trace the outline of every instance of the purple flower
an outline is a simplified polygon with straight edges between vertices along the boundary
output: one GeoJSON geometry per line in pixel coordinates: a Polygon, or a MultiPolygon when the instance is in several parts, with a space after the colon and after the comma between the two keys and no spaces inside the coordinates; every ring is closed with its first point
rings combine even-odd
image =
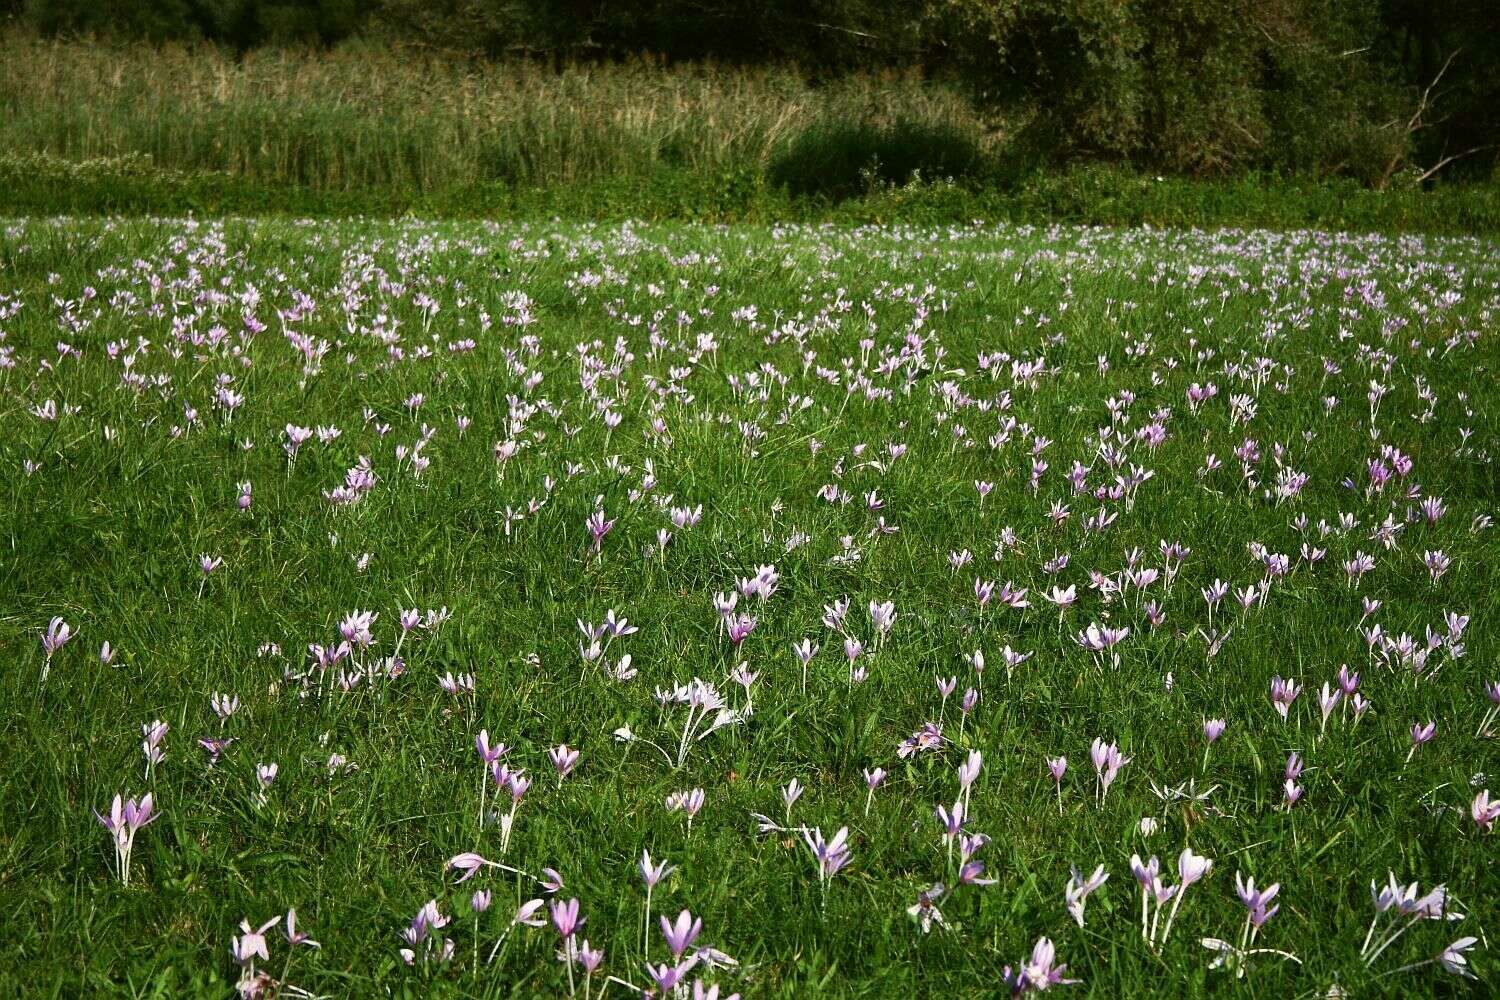
{"type": "Polygon", "coordinates": [[[1464,978],[1475,979],[1475,975],[1469,970],[1465,952],[1472,948],[1477,942],[1477,937],[1467,936],[1456,940],[1446,947],[1439,955],[1436,960],[1446,971],[1464,978]]]}
{"type": "Polygon", "coordinates": [[[231,954],[235,963],[243,967],[251,968],[258,957],[261,961],[269,961],[268,946],[264,934],[279,921],[280,917],[274,917],[257,928],[253,928],[247,920],[242,920],[240,924],[241,935],[231,938],[231,954]]]}
{"type": "Polygon", "coordinates": [[[586,975],[593,975],[602,963],[604,956],[603,949],[594,949],[586,939],[578,947],[575,954],[576,961],[583,969],[586,975]]]}
{"type": "Polygon", "coordinates": [[[1123,756],[1115,743],[1105,743],[1102,739],[1096,738],[1091,745],[1091,758],[1097,773],[1099,788],[1099,799],[1102,803],[1109,789],[1122,767],[1131,762],[1132,758],[1123,756]]]}
{"type": "Polygon", "coordinates": [[[958,777],[961,789],[966,790],[970,788],[977,778],[982,767],[982,753],[977,750],[971,750],[964,762],[959,765],[958,772],[958,777]]]}
{"type": "Polygon", "coordinates": [[[295,908],[290,908],[285,916],[285,920],[283,932],[288,944],[293,947],[304,946],[316,949],[321,947],[319,942],[310,939],[309,935],[297,929],[296,913],[295,908]]]}
{"type": "Polygon", "coordinates": [[[1489,790],[1480,790],[1471,804],[1471,815],[1477,827],[1484,832],[1489,832],[1500,817],[1500,800],[1491,801],[1489,790]]]}
{"type": "Polygon", "coordinates": [[[832,838],[825,840],[821,829],[803,830],[803,837],[818,866],[820,879],[825,881],[846,865],[852,856],[848,844],[848,827],[841,827],[832,838]]]}
{"type": "Polygon", "coordinates": [[[1103,885],[1110,878],[1103,865],[1099,865],[1086,880],[1076,868],[1072,869],[1069,881],[1065,890],[1065,904],[1068,911],[1080,927],[1084,926],[1085,901],[1089,895],[1103,885]]]}
{"type": "Polygon", "coordinates": [[[1207,875],[1212,871],[1213,863],[1211,859],[1196,854],[1189,848],[1184,848],[1178,858],[1178,871],[1182,889],[1184,889],[1207,875]]]}
{"type": "Polygon", "coordinates": [[[521,925],[536,928],[545,926],[547,920],[540,914],[546,905],[543,899],[532,899],[519,906],[511,921],[512,926],[521,925]]]}
{"type": "Polygon", "coordinates": [[[556,772],[560,783],[563,778],[569,775],[576,766],[580,758],[580,751],[568,748],[566,744],[562,744],[548,751],[549,758],[556,772]]]}
{"type": "Polygon", "coordinates": [[[943,829],[945,841],[950,841],[960,833],[965,821],[965,811],[963,801],[959,800],[954,803],[951,811],[940,805],[935,808],[935,815],[943,829]]]}
{"type": "Polygon", "coordinates": [[[475,740],[476,750],[483,764],[487,766],[495,763],[500,757],[504,756],[510,752],[510,747],[503,743],[492,745],[490,744],[487,730],[481,730],[475,740]]]}
{"type": "Polygon", "coordinates": [[[1293,702],[1301,692],[1302,688],[1293,680],[1283,680],[1279,675],[1272,678],[1270,689],[1270,696],[1274,706],[1284,721],[1287,717],[1288,712],[1293,702]]]}
{"type": "Polygon", "coordinates": [[[571,938],[578,929],[586,922],[586,918],[579,918],[579,901],[574,898],[565,902],[554,900],[550,905],[550,914],[552,922],[559,935],[565,939],[571,938]]]}
{"type": "Polygon", "coordinates": [[[690,957],[685,961],[669,965],[665,963],[656,966],[646,963],[646,970],[648,975],[657,987],[660,996],[670,996],[677,986],[696,963],[696,958],[690,957]]]}
{"type": "Polygon", "coordinates": [[[662,933],[667,945],[675,960],[680,960],[683,954],[693,943],[702,931],[703,925],[701,919],[695,919],[688,910],[684,909],[679,914],[675,921],[671,921],[664,915],[659,918],[662,933]]]}
{"type": "Polygon", "coordinates": [[[670,865],[664,860],[657,864],[653,864],[648,852],[644,851],[638,866],[644,883],[648,891],[652,889],[675,870],[675,866],[670,865]]]}
{"type": "Polygon", "coordinates": [[[465,852],[450,858],[445,867],[462,873],[454,884],[460,884],[471,878],[482,868],[488,866],[495,866],[496,863],[488,861],[476,853],[470,852],[465,852]]]}
{"type": "Polygon", "coordinates": [[[1267,907],[1279,892],[1280,884],[1274,884],[1262,890],[1257,890],[1254,879],[1244,879],[1241,873],[1236,872],[1236,894],[1248,912],[1248,918],[1254,927],[1259,928],[1269,921],[1279,911],[1279,905],[1267,907]]]}
{"type": "Polygon", "coordinates": [[[601,551],[603,538],[614,528],[615,520],[606,518],[602,509],[597,509],[586,519],[586,526],[593,540],[593,549],[596,553],[601,551]]]}
{"type": "Polygon", "coordinates": [[[1010,989],[1013,996],[1029,991],[1043,991],[1052,986],[1076,983],[1078,981],[1064,978],[1067,966],[1063,964],[1055,964],[1055,948],[1050,940],[1044,937],[1036,942],[1029,960],[1020,969],[1013,972],[1010,966],[1006,966],[1002,974],[1003,979],[1010,989]]]}

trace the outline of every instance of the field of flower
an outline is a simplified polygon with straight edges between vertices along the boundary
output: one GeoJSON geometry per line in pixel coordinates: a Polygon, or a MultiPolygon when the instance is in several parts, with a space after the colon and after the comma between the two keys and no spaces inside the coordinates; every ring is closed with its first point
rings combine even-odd
{"type": "Polygon", "coordinates": [[[1064,995],[1483,996],[1497,981],[1488,935],[1500,929],[1500,682],[1494,626],[1499,619],[1500,245],[1476,239],[1072,228],[729,226],[41,219],[0,221],[0,476],[4,505],[0,696],[0,990],[9,995],[253,996],[980,997],[1061,989],[1064,995]]]}

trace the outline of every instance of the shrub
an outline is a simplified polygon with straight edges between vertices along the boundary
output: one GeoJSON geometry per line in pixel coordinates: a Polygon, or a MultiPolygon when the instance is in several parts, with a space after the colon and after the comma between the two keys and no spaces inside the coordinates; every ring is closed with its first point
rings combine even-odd
{"type": "Polygon", "coordinates": [[[901,121],[889,125],[819,121],[800,132],[773,159],[768,172],[768,181],[795,196],[817,195],[837,201],[880,187],[903,185],[915,179],[967,179],[983,172],[987,162],[975,136],[949,124],[901,121]]]}

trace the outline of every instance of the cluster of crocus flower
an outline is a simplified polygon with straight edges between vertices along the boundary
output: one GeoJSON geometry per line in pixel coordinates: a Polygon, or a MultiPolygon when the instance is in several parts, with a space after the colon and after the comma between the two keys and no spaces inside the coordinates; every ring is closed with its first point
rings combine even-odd
{"type": "MultiPolygon", "coordinates": [[[[28,612],[25,654],[44,698],[112,685],[124,690],[152,794],[116,800],[105,816],[119,880],[138,894],[181,839],[147,835],[153,854],[131,874],[134,839],[165,799],[174,818],[248,796],[256,823],[289,821],[312,782],[337,827],[353,781],[395,769],[363,725],[436,731],[449,763],[479,762],[477,815],[464,789],[420,818],[473,816],[445,869],[469,900],[412,887],[400,963],[439,977],[515,949],[558,955],[535,989],[600,994],[638,979],[658,996],[716,997],[725,956],[700,943],[710,896],[689,898],[705,850],[817,883],[826,918],[797,939],[839,934],[831,913],[896,898],[919,931],[981,940],[1018,919],[1033,952],[1003,976],[1015,994],[1068,984],[1052,941],[1079,967],[1109,952],[1111,893],[1135,879],[1144,962],[1168,955],[1174,930],[1208,921],[1212,893],[1244,926],[1204,945],[1238,976],[1306,927],[1322,901],[1236,873],[1234,898],[1201,849],[1260,873],[1246,823],[1270,828],[1290,873],[1347,818],[1387,835],[1390,815],[1347,793],[1350,768],[1370,768],[1391,795],[1433,811],[1440,859],[1485,850],[1500,814],[1483,774],[1452,781],[1500,719],[1500,680],[1479,687],[1485,635],[1463,607],[1493,550],[1493,517],[1473,487],[1494,458],[1492,395],[1464,377],[1498,304],[1490,250],[1310,234],[1168,234],[954,228],[695,233],[707,251],[635,226],[435,231],[407,222],[369,234],[318,224],[274,230],[329,266],[291,270],[238,251],[231,228],[162,221],[170,245],[92,272],[83,290],[61,275],[0,295],[0,368],[20,403],[0,413],[23,504],[129,447],[152,452],[126,497],[162,524],[185,522],[147,586],[121,567],[121,597],[161,600],[237,629],[247,587],[292,590],[254,660],[228,669],[197,634],[182,679],[152,662],[169,646],[72,593],[28,612]],[[611,795],[652,831],[616,858],[593,858],[567,900],[559,872],[525,866],[611,795]],[[1049,910],[971,905],[986,885],[1051,857],[1049,910]],[[1050,301],[1017,309],[1001,344],[965,331],[999,275],[1050,301]],[[465,617],[453,642],[430,642],[450,611],[408,609],[376,595],[404,565],[465,617]],[[759,300],[766,259],[800,272],[795,308],[759,300]],[[547,731],[532,745],[491,742],[497,699],[526,705],[508,733],[547,731]],[[132,641],[77,660],[66,651],[78,624],[132,641]],[[478,515],[471,548],[426,547],[455,521],[478,515]],[[601,898],[598,885],[623,870],[623,892],[645,891],[635,953],[635,901],[601,898]],[[547,294],[494,287],[501,273],[556,280],[547,294]],[[1098,830],[1138,832],[1094,857],[1079,852],[1098,830]],[[360,606],[309,606],[353,581],[360,606]],[[577,315],[589,333],[570,347],[558,318],[577,315]],[[141,332],[92,348],[105,322],[141,332]],[[67,330],[53,354],[33,315],[67,330]],[[1111,274],[1103,301],[1077,275],[1111,274]],[[284,556],[268,530],[309,543],[284,556]],[[636,624],[602,602],[628,594],[636,624]],[[207,448],[236,458],[196,471],[207,448]],[[624,911],[631,935],[600,925],[624,911]]],[[[1475,935],[1402,966],[1431,922],[1457,916],[1447,894],[1394,883],[1381,889],[1358,962],[1466,974],[1475,935]]],[[[246,995],[293,994],[268,968],[270,924],[243,923],[231,949],[246,995]]],[[[766,918],[795,921],[808,893],[789,892],[766,918]]],[[[1456,865],[1442,873],[1464,896],[1483,879],[1456,865]]],[[[723,877],[731,900],[745,865],[726,862],[723,877]]],[[[754,941],[756,923],[737,920],[729,933],[754,941]]]]}

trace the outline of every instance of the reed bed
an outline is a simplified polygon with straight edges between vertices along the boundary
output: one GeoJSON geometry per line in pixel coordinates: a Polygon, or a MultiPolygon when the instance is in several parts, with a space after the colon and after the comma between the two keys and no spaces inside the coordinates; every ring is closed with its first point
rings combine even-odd
{"type": "Polygon", "coordinates": [[[962,96],[946,86],[907,74],[871,74],[814,83],[793,68],[742,69],[703,65],[665,67],[652,61],[557,67],[522,61],[484,62],[358,44],[325,51],[265,48],[240,55],[209,45],[104,44],[10,33],[0,37],[0,146],[12,155],[39,154],[77,162],[146,155],[162,170],[209,171],[336,192],[377,186],[426,192],[470,184],[563,185],[611,177],[645,176],[669,167],[704,174],[743,170],[762,177],[787,150],[811,136],[915,125],[930,135],[956,136],[975,149],[991,149],[996,139],[962,96]]]}

